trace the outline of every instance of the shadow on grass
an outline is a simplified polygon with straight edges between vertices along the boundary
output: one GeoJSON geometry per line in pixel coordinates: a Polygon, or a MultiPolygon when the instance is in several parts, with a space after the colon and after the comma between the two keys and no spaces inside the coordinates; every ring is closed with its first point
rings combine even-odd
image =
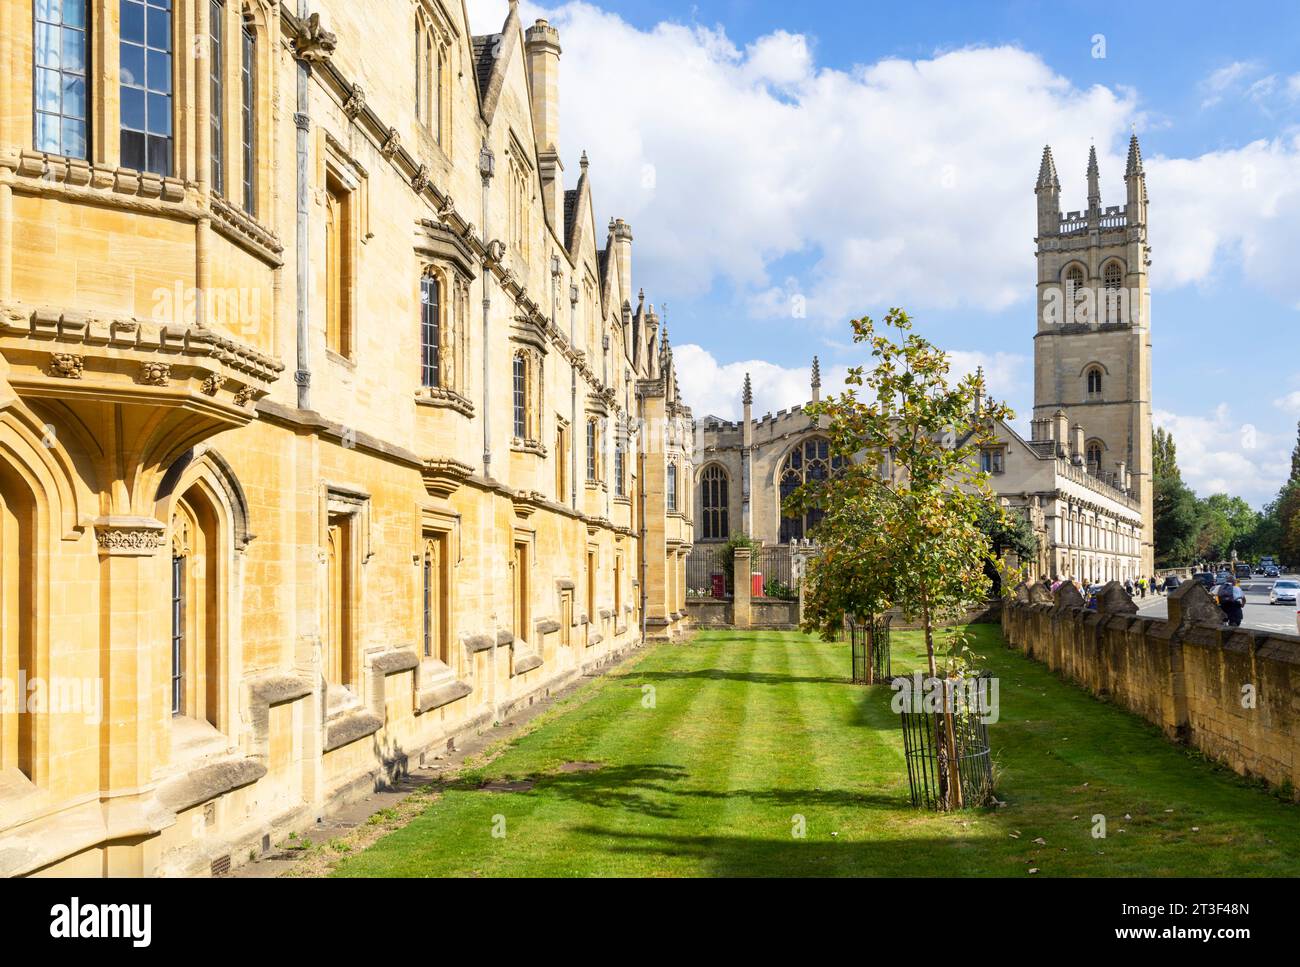
{"type": "MultiPolygon", "coordinates": [[[[644,816],[665,819],[676,817],[686,802],[745,800],[757,803],[803,808],[822,807],[847,807],[896,809],[906,804],[902,797],[866,793],[840,789],[775,788],[718,790],[683,787],[680,783],[690,778],[690,772],[679,764],[641,763],[605,767],[589,771],[535,775],[529,778],[536,784],[525,792],[506,794],[551,797],[596,807],[618,809],[644,816]]],[[[480,780],[467,780],[447,785],[443,789],[467,792],[484,792],[480,780]]]]}
{"type": "MultiPolygon", "coordinates": [[[[973,843],[938,837],[894,839],[887,843],[839,841],[817,838],[764,838],[724,835],[686,836],[615,830],[590,825],[576,828],[573,832],[592,837],[611,853],[652,858],[658,857],[675,864],[686,858],[699,864],[698,875],[711,876],[901,876],[934,875],[931,862],[937,855],[969,853],[973,843]]],[[[1016,871],[1013,862],[1001,861],[1007,869],[991,868],[991,863],[969,871],[979,875],[1005,875],[1016,871]]]]}
{"type": "Polygon", "coordinates": [[[732,681],[766,685],[811,684],[850,684],[848,676],[836,677],[795,676],[763,672],[747,672],[716,669],[695,669],[686,671],[638,672],[629,673],[628,678],[651,681],[679,680],[712,681],[732,681]]]}

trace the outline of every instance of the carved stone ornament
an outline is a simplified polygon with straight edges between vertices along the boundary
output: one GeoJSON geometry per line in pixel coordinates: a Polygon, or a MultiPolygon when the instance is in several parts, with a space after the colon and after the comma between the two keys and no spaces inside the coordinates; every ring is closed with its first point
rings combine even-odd
{"type": "Polygon", "coordinates": [[[245,385],[238,390],[234,397],[234,402],[239,406],[244,407],[249,405],[253,401],[253,387],[245,385]]]}
{"type": "Polygon", "coordinates": [[[81,379],[85,362],[81,355],[69,353],[54,353],[51,358],[49,368],[49,374],[54,377],[72,379],[81,379]]]}
{"type": "Polygon", "coordinates": [[[413,176],[411,182],[412,190],[417,194],[422,194],[428,187],[430,183],[429,177],[429,173],[427,165],[421,164],[413,176]]]}
{"type": "Polygon", "coordinates": [[[389,127],[384,143],[381,148],[381,153],[386,160],[391,160],[399,150],[401,141],[400,134],[395,127],[389,127]]]}
{"type": "Polygon", "coordinates": [[[207,395],[212,396],[216,394],[220,388],[222,382],[222,378],[216,374],[210,374],[202,381],[202,391],[207,395]]]}
{"type": "Polygon", "coordinates": [[[349,96],[343,107],[344,112],[351,120],[355,120],[364,110],[366,103],[366,96],[363,88],[358,84],[354,84],[352,88],[349,96]]]}
{"type": "Polygon", "coordinates": [[[447,223],[455,213],[455,207],[454,202],[450,195],[445,195],[437,210],[437,215],[442,222],[447,223]]]}
{"type": "Polygon", "coordinates": [[[312,13],[305,21],[300,23],[292,42],[294,51],[296,57],[309,63],[322,63],[329,59],[337,45],[337,36],[322,27],[319,13],[312,13]]]}
{"type": "Polygon", "coordinates": [[[151,556],[164,546],[165,528],[161,522],[148,517],[108,517],[96,521],[94,527],[96,541],[101,554],[112,556],[151,556]]]}
{"type": "Polygon", "coordinates": [[[141,364],[138,380],[141,384],[163,386],[167,385],[170,378],[170,364],[153,361],[146,361],[141,364]]]}

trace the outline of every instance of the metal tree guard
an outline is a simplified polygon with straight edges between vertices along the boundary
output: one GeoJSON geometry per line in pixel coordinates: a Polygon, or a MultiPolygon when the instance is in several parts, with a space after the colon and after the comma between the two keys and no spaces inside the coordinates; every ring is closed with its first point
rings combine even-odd
{"type": "Polygon", "coordinates": [[[891,679],[890,640],[890,624],[894,616],[888,614],[880,616],[871,616],[868,620],[849,619],[852,659],[852,683],[873,684],[891,679]]]}
{"type": "MultiPolygon", "coordinates": [[[[905,708],[901,715],[905,752],[912,806],[934,810],[947,810],[957,807],[950,778],[955,774],[960,784],[962,807],[981,806],[988,802],[993,790],[993,774],[987,727],[983,719],[984,711],[971,702],[969,693],[962,687],[954,691],[952,719],[956,754],[956,769],[947,769],[949,782],[941,782],[940,755],[946,751],[944,715],[940,712],[922,710],[919,696],[914,696],[912,708],[905,708]]],[[[977,688],[980,694],[988,694],[981,683],[977,688]]],[[[978,682],[988,677],[986,672],[979,676],[978,682]]]]}

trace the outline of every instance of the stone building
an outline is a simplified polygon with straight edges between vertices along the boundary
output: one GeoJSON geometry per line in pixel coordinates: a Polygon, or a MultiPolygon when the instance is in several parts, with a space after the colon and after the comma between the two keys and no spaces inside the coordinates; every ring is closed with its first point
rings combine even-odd
{"type": "Polygon", "coordinates": [[[439,749],[651,636],[675,638],[685,631],[685,557],[692,544],[690,412],[678,395],[671,351],[653,310],[633,289],[631,227],[619,220],[598,228],[586,155],[566,179],[558,120],[560,37],[545,21],[524,28],[513,3],[500,34],[472,37],[463,0],[268,3],[263,0],[15,0],[0,5],[0,589],[0,874],[183,874],[222,869],[439,749]]]}
{"type": "MultiPolygon", "coordinates": [[[[1146,188],[1137,136],[1131,138],[1126,171],[1127,205],[1102,209],[1095,149],[1088,160],[1088,210],[1060,213],[1060,184],[1050,149],[1045,149],[1038,178],[1037,327],[1035,335],[1035,398],[1029,441],[1004,422],[995,428],[996,444],[980,453],[981,464],[1003,502],[1026,516],[1039,536],[1039,559],[1029,563],[1034,574],[1098,582],[1153,574],[1151,475],[1151,387],[1146,188]]],[[[807,478],[832,474],[838,461],[802,404],[754,419],[748,375],[742,390],[743,417],[738,423],[708,416],[697,422],[696,446],[694,583],[701,586],[717,544],[738,532],[776,546],[806,541],[819,514],[789,517],[781,511],[783,499],[807,478]]],[[[813,358],[810,400],[820,398],[820,366],[813,358]]]]}

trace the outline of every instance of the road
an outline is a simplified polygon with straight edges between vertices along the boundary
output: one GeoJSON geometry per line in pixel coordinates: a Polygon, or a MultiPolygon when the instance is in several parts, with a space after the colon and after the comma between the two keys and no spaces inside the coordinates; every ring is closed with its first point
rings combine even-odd
{"type": "MultiPolygon", "coordinates": [[[[1268,595],[1275,579],[1257,575],[1243,581],[1241,585],[1247,596],[1242,628],[1261,631],[1297,634],[1297,629],[1294,606],[1289,604],[1270,605],[1268,595]]],[[[1164,596],[1148,594],[1146,598],[1134,597],[1142,616],[1164,619],[1167,615],[1167,602],[1164,596]]],[[[1287,579],[1296,579],[1296,575],[1287,575],[1287,579]]]]}

